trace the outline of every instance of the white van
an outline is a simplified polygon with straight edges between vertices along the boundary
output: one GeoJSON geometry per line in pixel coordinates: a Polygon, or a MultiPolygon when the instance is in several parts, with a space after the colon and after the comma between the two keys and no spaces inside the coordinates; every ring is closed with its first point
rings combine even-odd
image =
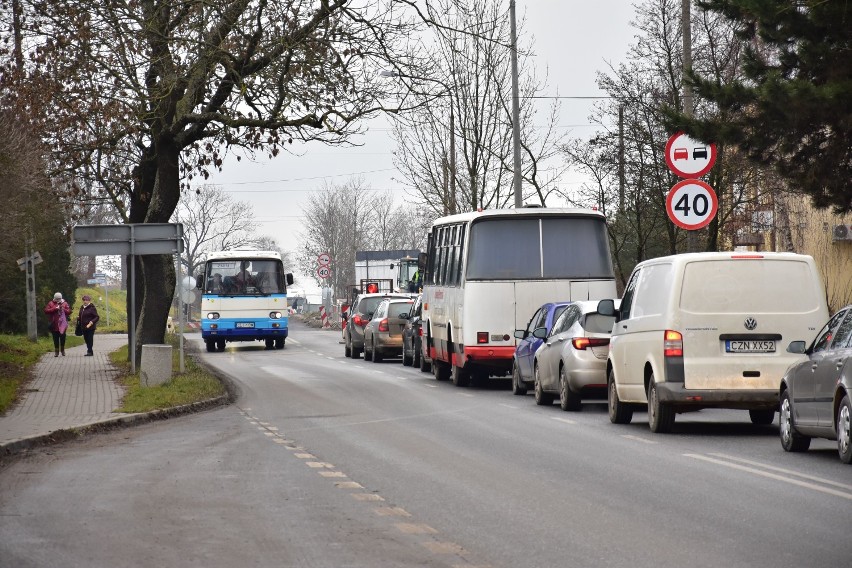
{"type": "Polygon", "coordinates": [[[677,413],[709,407],[747,409],[754,424],[771,424],[778,406],[779,382],[789,366],[802,360],[804,355],[785,352],[785,347],[793,340],[811,341],[828,317],[824,288],[811,256],[786,253],[712,253],[683,254],[649,260],[637,265],[630,276],[618,311],[611,300],[600,301],[598,313],[615,316],[607,367],[609,416],[612,423],[629,423],[637,404],[647,404],[650,429],[655,432],[670,432],[677,413]]]}

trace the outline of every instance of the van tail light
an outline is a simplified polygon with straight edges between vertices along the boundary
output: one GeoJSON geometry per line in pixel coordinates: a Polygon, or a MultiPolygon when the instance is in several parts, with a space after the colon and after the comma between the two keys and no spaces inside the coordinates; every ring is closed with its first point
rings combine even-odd
{"type": "Polygon", "coordinates": [[[352,319],[353,323],[358,326],[360,327],[364,327],[368,324],[370,320],[361,316],[360,314],[356,314],[352,319]]]}
{"type": "Polygon", "coordinates": [[[383,332],[389,332],[389,327],[388,320],[386,317],[385,319],[381,320],[378,325],[378,331],[383,332]]]}
{"type": "Polygon", "coordinates": [[[477,344],[487,344],[489,341],[489,336],[488,332],[477,332],[477,344]]]}
{"type": "Polygon", "coordinates": [[[572,346],[578,350],[585,350],[590,347],[600,347],[609,345],[610,341],[609,338],[600,338],[578,337],[572,339],[572,346]]]}
{"type": "Polygon", "coordinates": [[[683,357],[683,338],[681,333],[671,330],[666,330],[664,333],[664,357],[683,357]]]}

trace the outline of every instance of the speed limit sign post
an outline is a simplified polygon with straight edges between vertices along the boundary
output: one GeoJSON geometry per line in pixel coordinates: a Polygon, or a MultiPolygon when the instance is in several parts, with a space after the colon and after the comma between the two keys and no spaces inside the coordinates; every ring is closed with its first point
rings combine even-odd
{"type": "Polygon", "coordinates": [[[716,215],[718,207],[718,201],[716,193],[710,185],[700,180],[692,179],[686,179],[676,184],[667,195],[666,208],[669,218],[678,226],[687,230],[695,230],[700,229],[708,225],[716,215]]]}

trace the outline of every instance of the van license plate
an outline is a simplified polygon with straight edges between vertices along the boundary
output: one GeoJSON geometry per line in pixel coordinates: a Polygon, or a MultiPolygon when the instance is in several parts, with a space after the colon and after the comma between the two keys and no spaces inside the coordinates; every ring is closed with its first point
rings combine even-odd
{"type": "Polygon", "coordinates": [[[236,322],[236,328],[254,328],[255,326],[254,322],[236,322]]]}
{"type": "Polygon", "coordinates": [[[775,341],[767,340],[726,340],[726,352],[731,353],[774,353],[776,349],[775,341]]]}

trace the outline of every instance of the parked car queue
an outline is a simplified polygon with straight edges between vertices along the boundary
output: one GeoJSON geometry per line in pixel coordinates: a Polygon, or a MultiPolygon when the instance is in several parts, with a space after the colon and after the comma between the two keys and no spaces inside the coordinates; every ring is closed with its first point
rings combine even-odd
{"type": "MultiPolygon", "coordinates": [[[[634,410],[647,408],[650,430],[661,433],[671,430],[677,414],[707,408],[736,408],[747,410],[753,424],[771,424],[780,408],[780,438],[785,451],[806,451],[813,436],[836,440],[841,461],[852,464],[852,407],[850,385],[852,346],[852,307],[845,307],[829,319],[819,276],[811,258],[800,255],[732,255],[728,253],[703,253],[659,258],[638,264],[630,276],[622,300],[546,302],[533,314],[526,328],[515,331],[517,342],[512,378],[512,393],[523,396],[531,388],[537,405],[550,405],[557,399],[563,411],[579,411],[585,398],[606,398],[611,423],[630,423],[634,410]]],[[[378,323],[366,327],[363,336],[371,338],[365,358],[379,361],[386,356],[401,355],[403,364],[429,371],[428,353],[423,349],[420,297],[384,298],[376,309],[378,323]]]]}

